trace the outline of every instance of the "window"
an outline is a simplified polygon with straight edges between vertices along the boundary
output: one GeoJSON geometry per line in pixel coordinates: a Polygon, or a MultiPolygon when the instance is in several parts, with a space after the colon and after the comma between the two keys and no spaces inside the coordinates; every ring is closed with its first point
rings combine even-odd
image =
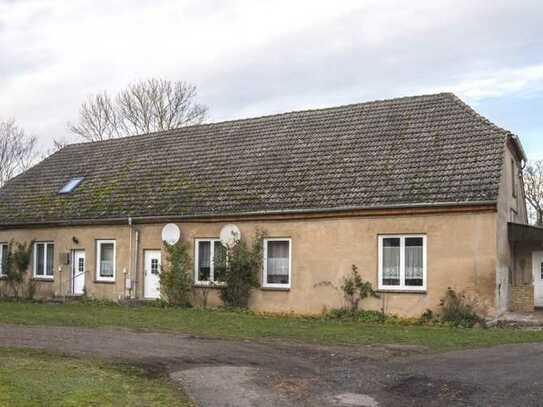
{"type": "Polygon", "coordinates": [[[517,167],[515,164],[515,160],[511,159],[511,189],[513,192],[513,197],[516,198],[517,196],[517,167]]]}
{"type": "Polygon", "coordinates": [[[70,193],[82,182],[84,178],[82,177],[76,177],[72,178],[63,186],[59,192],[59,194],[66,194],[70,193]]]}
{"type": "Polygon", "coordinates": [[[153,275],[157,275],[159,274],[158,259],[154,258],[152,259],[151,260],[151,272],[153,275]]]}
{"type": "Polygon", "coordinates": [[[45,279],[53,279],[54,277],[53,262],[54,264],[54,244],[49,242],[38,242],[34,244],[34,251],[33,274],[34,278],[45,279]]]}
{"type": "Polygon", "coordinates": [[[379,236],[379,289],[405,290],[409,291],[426,290],[426,236],[418,235],[406,235],[404,236],[379,236]]]}
{"type": "Polygon", "coordinates": [[[217,283],[224,282],[224,276],[226,265],[226,249],[218,239],[197,239],[195,242],[195,280],[196,284],[209,284],[210,282],[217,283]]]}
{"type": "Polygon", "coordinates": [[[116,244],[115,240],[97,240],[97,264],[96,277],[97,281],[115,281],[116,265],[116,244]]]}
{"type": "Polygon", "coordinates": [[[263,287],[276,288],[290,288],[291,282],[291,239],[264,239],[264,260],[263,283],[263,287]]]}
{"type": "Polygon", "coordinates": [[[8,244],[4,243],[0,243],[0,276],[5,276],[4,265],[7,259],[8,251],[9,249],[8,244]]]}

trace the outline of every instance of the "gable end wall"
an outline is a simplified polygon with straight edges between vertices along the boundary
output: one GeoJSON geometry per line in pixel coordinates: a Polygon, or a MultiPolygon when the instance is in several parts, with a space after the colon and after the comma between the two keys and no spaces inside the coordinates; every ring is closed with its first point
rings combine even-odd
{"type": "Polygon", "coordinates": [[[504,158],[501,177],[497,209],[496,225],[497,235],[496,300],[496,307],[498,314],[502,314],[510,309],[511,305],[511,297],[514,273],[515,273],[513,249],[508,238],[508,222],[523,223],[528,223],[526,205],[521,173],[522,169],[522,162],[511,140],[507,140],[504,151],[504,158]],[[513,188],[512,183],[513,175],[515,175],[516,185],[516,196],[513,195],[513,188]],[[512,160],[515,165],[515,170],[511,167],[512,160]]]}

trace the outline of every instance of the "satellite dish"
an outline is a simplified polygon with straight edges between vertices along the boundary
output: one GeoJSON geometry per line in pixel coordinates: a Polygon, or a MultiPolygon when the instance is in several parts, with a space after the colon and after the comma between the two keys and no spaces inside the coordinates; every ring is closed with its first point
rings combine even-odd
{"type": "Polygon", "coordinates": [[[170,245],[174,245],[175,244],[179,241],[181,234],[179,227],[175,224],[170,223],[165,225],[162,230],[162,240],[170,245]]]}
{"type": "Polygon", "coordinates": [[[233,246],[236,242],[240,240],[241,236],[239,228],[235,225],[231,224],[226,224],[228,225],[223,226],[220,232],[220,240],[223,245],[228,248],[233,246]]]}

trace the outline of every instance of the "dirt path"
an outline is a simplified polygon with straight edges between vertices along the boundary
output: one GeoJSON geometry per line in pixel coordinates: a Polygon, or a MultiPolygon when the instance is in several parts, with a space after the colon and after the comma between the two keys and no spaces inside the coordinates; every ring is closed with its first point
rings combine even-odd
{"type": "Polygon", "coordinates": [[[479,350],[433,355],[416,348],[387,346],[331,347],[277,343],[239,342],[160,333],[139,333],[123,330],[9,326],[0,324],[0,346],[23,347],[126,361],[143,366],[149,374],[168,373],[172,379],[180,382],[200,406],[363,406],[370,407],[399,405],[406,406],[465,406],[470,405],[501,406],[543,406],[543,344],[508,346],[479,350]]]}

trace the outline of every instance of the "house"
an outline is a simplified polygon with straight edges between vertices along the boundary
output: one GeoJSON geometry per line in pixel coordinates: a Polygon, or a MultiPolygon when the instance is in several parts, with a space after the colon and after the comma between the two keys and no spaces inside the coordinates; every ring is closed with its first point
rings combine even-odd
{"type": "MultiPolygon", "coordinates": [[[[542,231],[528,225],[521,173],[526,157],[518,138],[482,117],[450,92],[192,126],[175,130],[99,142],[75,144],[67,146],[6,184],[0,191],[0,241],[5,251],[9,241],[35,241],[31,271],[41,297],[83,294],[115,300],[128,298],[151,299],[160,296],[156,272],[164,259],[162,236],[164,227],[191,244],[194,255],[195,297],[199,299],[199,286],[217,278],[212,259],[221,246],[220,231],[226,225],[236,225],[244,239],[252,239],[257,229],[266,231],[261,287],[253,292],[249,306],[260,311],[312,313],[344,305],[340,285],[354,264],[381,294],[379,299],[368,300],[366,307],[404,316],[418,316],[428,309],[436,309],[448,286],[476,297],[490,317],[511,309],[534,309],[533,268],[539,280],[543,278],[542,231]]],[[[210,300],[218,304],[216,291],[210,300]]],[[[536,288],[543,301],[543,290],[536,288]]]]}

